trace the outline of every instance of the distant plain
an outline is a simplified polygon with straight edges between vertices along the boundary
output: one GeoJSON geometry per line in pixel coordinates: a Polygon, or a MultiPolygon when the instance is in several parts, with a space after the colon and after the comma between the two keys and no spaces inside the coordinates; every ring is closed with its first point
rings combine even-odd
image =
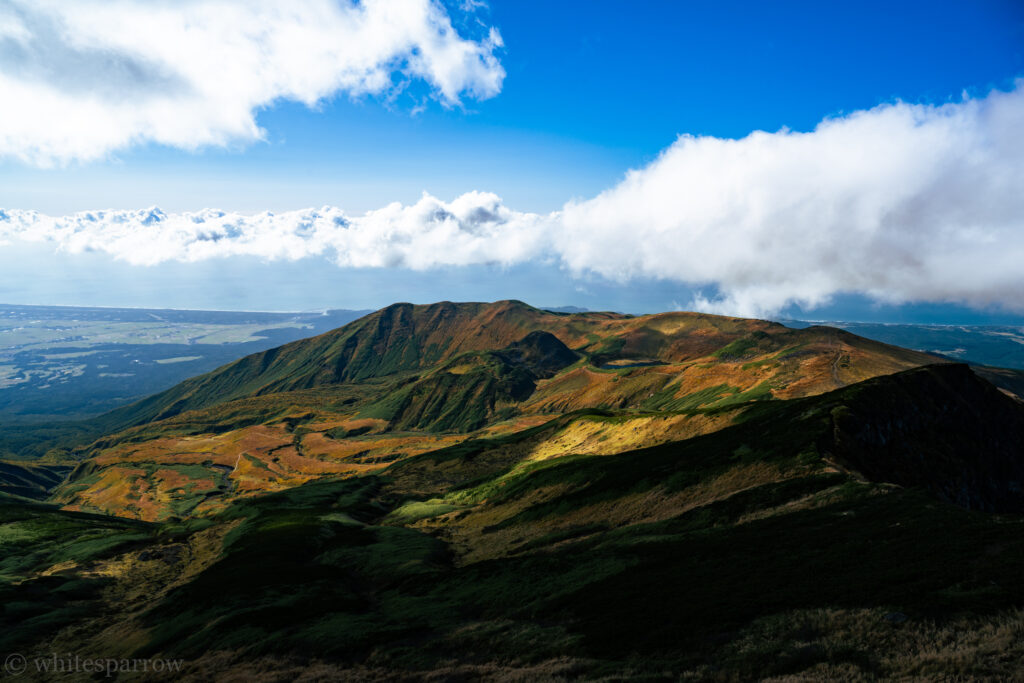
{"type": "Polygon", "coordinates": [[[334,310],[299,313],[266,313],[0,305],[0,420],[92,416],[167,388],[191,376],[206,372],[242,356],[336,328],[362,315],[361,311],[334,310]]]}

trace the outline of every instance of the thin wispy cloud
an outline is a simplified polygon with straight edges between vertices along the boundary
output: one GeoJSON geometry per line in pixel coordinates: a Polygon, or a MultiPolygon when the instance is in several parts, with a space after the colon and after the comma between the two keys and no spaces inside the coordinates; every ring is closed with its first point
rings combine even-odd
{"type": "Polygon", "coordinates": [[[0,9],[0,156],[42,166],[97,159],[134,145],[152,143],[187,149],[249,143],[264,137],[256,117],[258,110],[285,99],[313,106],[331,96],[389,96],[409,81],[425,82],[444,106],[458,105],[465,97],[484,99],[499,93],[505,73],[495,52],[503,44],[497,29],[482,27],[478,40],[459,35],[445,9],[435,0],[365,0],[359,3],[342,0],[222,0],[211,2],[148,0],[7,0],[0,9]]]}
{"type": "Polygon", "coordinates": [[[685,307],[742,315],[769,315],[792,303],[818,307],[840,292],[861,293],[885,302],[930,301],[1024,309],[1024,124],[1024,82],[1012,90],[938,106],[897,103],[826,119],[811,132],[757,132],[739,140],[683,136],[648,166],[629,172],[622,182],[590,200],[567,204],[560,212],[542,215],[514,211],[493,194],[472,191],[448,203],[427,195],[411,206],[395,204],[355,217],[333,207],[247,216],[210,210],[166,216],[157,210],[90,212],[55,218],[24,210],[0,211],[0,240],[46,242],[65,252],[100,251],[137,265],[247,255],[270,259],[329,258],[342,267],[428,268],[487,263],[515,264],[547,259],[578,275],[595,274],[625,283],[635,278],[657,278],[712,288],[716,297],[691,300],[685,307]]]}

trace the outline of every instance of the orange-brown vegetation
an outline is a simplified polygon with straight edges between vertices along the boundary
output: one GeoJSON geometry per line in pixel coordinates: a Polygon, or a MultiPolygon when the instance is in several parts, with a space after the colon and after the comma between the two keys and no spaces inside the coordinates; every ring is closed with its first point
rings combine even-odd
{"type": "Polygon", "coordinates": [[[92,510],[149,520],[215,511],[232,499],[295,486],[322,476],[349,477],[376,472],[394,463],[472,439],[493,438],[536,427],[562,414],[583,410],[633,411],[633,418],[615,423],[578,419],[521,455],[529,461],[571,454],[609,454],[707,433],[732,423],[731,408],[753,400],[788,399],[812,395],[935,360],[929,356],[872,342],[833,328],[790,329],[774,323],[694,313],[668,313],[646,316],[599,313],[556,315],[513,302],[490,304],[395,305],[333,332],[246,359],[171,392],[175,405],[202,402],[191,410],[160,408],[167,416],[106,437],[89,450],[87,463],[55,497],[71,509],[92,510]],[[562,370],[535,377],[525,397],[520,378],[512,389],[489,393],[516,364],[499,351],[536,330],[544,330],[576,353],[562,370]],[[216,395],[221,374],[250,389],[248,396],[216,395]],[[457,428],[460,412],[478,415],[468,428],[457,428]],[[447,401],[449,412],[438,422],[432,411],[447,401]]]}

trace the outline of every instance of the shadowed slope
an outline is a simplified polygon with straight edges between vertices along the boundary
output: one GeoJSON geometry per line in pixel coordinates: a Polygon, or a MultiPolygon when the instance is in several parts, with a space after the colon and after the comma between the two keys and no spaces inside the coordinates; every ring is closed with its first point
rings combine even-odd
{"type": "Polygon", "coordinates": [[[580,417],[614,423],[628,418],[617,414],[562,415],[532,429],[463,443],[411,458],[366,477],[315,482],[232,504],[205,519],[142,528],[128,536],[110,522],[92,532],[103,546],[71,557],[40,555],[34,536],[87,518],[48,511],[29,526],[18,517],[9,544],[10,582],[1,585],[0,622],[9,651],[36,651],[40,644],[112,657],[180,656],[190,659],[196,681],[246,673],[286,679],[288,667],[319,665],[324,678],[435,680],[448,678],[750,680],[770,675],[811,681],[951,677],[1014,680],[1022,665],[1020,606],[1024,605],[1024,523],[1019,516],[996,517],[943,504],[928,492],[951,498],[934,480],[933,465],[967,489],[983,483],[965,503],[990,510],[1013,507],[1015,464],[1021,461],[1023,405],[985,384],[963,366],[936,364],[810,397],[752,403],[734,410],[740,419],[711,434],[625,453],[530,460],[531,445],[580,417]],[[987,452],[979,458],[973,439],[982,439],[987,452]]]}
{"type": "Polygon", "coordinates": [[[546,536],[556,537],[576,529],[611,528],[627,523],[661,520],[754,487],[825,476],[824,483],[839,469],[840,478],[919,488],[947,502],[970,509],[1003,512],[1024,512],[1024,406],[980,379],[965,365],[935,365],[882,377],[816,397],[753,404],[741,410],[735,423],[712,433],[654,447],[598,457],[571,454],[538,462],[526,458],[530,448],[512,448],[505,442],[470,442],[406,460],[388,469],[396,495],[444,494],[434,501],[436,521],[422,521],[420,528],[435,528],[474,561],[502,555],[546,536]],[[443,514],[458,509],[456,518],[443,514]]]}
{"type": "Polygon", "coordinates": [[[1024,512],[1024,404],[1007,396],[978,376],[965,364],[927,367],[869,381],[844,391],[850,398],[830,411],[833,422],[832,449],[838,463],[872,480],[925,488],[942,499],[965,508],[989,511],[1024,512]]]}
{"type": "Polygon", "coordinates": [[[47,464],[26,462],[0,461],[0,494],[5,494],[33,500],[44,500],[51,494],[52,490],[60,484],[72,469],[70,465],[47,464]]]}
{"type": "Polygon", "coordinates": [[[506,418],[518,414],[514,404],[527,400],[534,393],[538,379],[551,376],[580,358],[551,333],[535,331],[504,349],[497,351],[465,353],[452,359],[424,378],[397,389],[363,411],[361,415],[386,419],[393,429],[408,430],[469,432],[483,427],[505,409],[506,418]]]}

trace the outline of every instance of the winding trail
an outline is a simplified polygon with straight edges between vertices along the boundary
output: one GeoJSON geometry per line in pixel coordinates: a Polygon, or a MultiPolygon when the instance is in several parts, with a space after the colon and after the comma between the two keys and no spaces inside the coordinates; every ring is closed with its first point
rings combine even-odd
{"type": "Polygon", "coordinates": [[[842,351],[836,334],[834,331],[830,333],[832,344],[835,349],[835,354],[830,364],[831,375],[837,388],[845,386],[845,383],[839,378],[839,364],[842,358],[842,351]]]}

